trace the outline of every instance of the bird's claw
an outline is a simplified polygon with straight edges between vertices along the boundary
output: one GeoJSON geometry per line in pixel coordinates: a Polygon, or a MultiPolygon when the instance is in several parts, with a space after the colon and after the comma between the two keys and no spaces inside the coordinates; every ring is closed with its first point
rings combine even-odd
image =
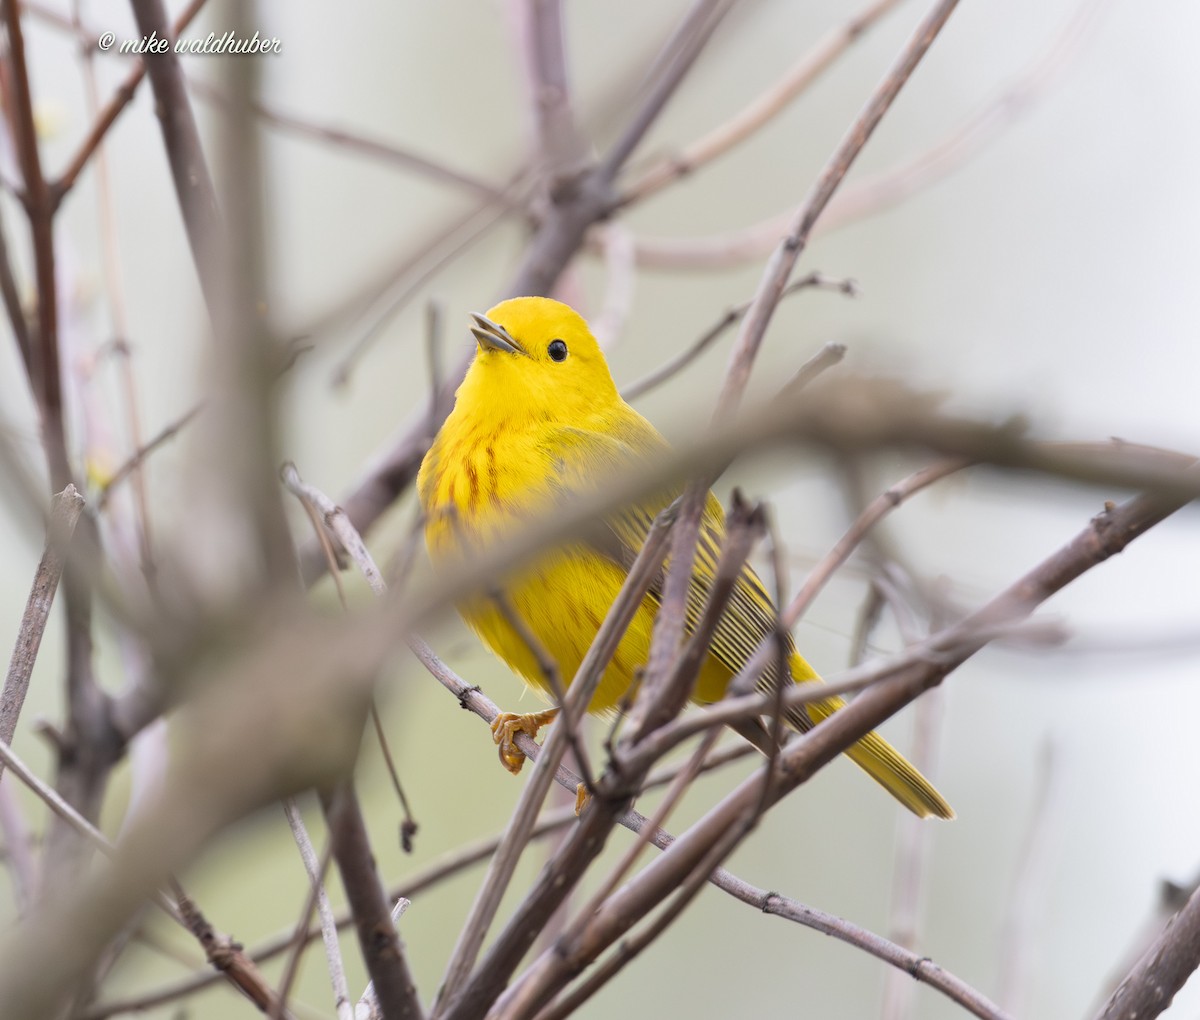
{"type": "Polygon", "coordinates": [[[515,743],[515,737],[520,733],[525,733],[535,740],[541,728],[553,721],[557,714],[557,708],[541,712],[523,714],[507,712],[501,712],[491,724],[493,739],[498,748],[500,762],[509,772],[515,775],[520,773],[527,756],[515,743]]]}

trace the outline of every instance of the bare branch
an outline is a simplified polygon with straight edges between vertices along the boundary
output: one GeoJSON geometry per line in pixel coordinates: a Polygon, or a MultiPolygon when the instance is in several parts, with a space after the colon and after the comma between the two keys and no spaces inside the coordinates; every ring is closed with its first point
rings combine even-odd
{"type": "MultiPolygon", "coordinates": [[[[145,55],[144,63],[155,97],[155,106],[178,200],[201,287],[213,323],[223,323],[226,289],[219,276],[222,271],[222,226],[217,198],[204,154],[179,60],[173,49],[169,48],[164,52],[145,55]]],[[[175,38],[161,0],[130,0],[139,31],[144,37],[175,38]]]]}
{"type": "Polygon", "coordinates": [[[1158,938],[1133,968],[1097,1015],[1097,1020],[1151,1020],[1167,1009],[1175,995],[1200,964],[1200,886],[1179,911],[1167,924],[1158,938]]]}
{"type": "Polygon", "coordinates": [[[624,191],[623,202],[635,202],[650,196],[680,177],[691,174],[730,150],[759,130],[801,94],[879,20],[897,4],[898,0],[874,0],[866,9],[832,29],[795,63],[780,80],[731,119],[673,155],[658,162],[640,174],[624,191]]]}
{"type": "Polygon", "coordinates": [[[516,0],[524,38],[525,61],[540,170],[552,190],[557,180],[581,169],[588,149],[576,125],[571,105],[562,16],[562,0],[516,0]]]}
{"type": "MultiPolygon", "coordinates": [[[[633,400],[670,379],[694,360],[743,317],[752,303],[748,301],[728,309],[723,316],[686,349],[658,369],[622,389],[623,399],[633,400]]],[[[812,288],[833,290],[851,297],[858,295],[857,286],[852,279],[836,279],[814,272],[789,284],[781,295],[781,299],[801,290],[812,288]]]]}
{"type": "Polygon", "coordinates": [[[1016,1015],[1026,1016],[1033,961],[1039,958],[1037,935],[1047,914],[1047,904],[1052,886],[1051,853],[1056,819],[1060,818],[1060,785],[1054,746],[1048,739],[1043,748],[1037,776],[1035,801],[1023,842],[1003,924],[997,996],[1004,1007],[1016,1015]]]}
{"type": "MultiPolygon", "coordinates": [[[[1043,54],[1025,73],[931,146],[888,169],[849,184],[833,197],[813,233],[819,235],[876,214],[939,182],[976,157],[1033,108],[1081,49],[1082,38],[1109,0],[1082,0],[1079,9],[1043,54]]],[[[685,239],[642,236],[634,238],[635,258],[641,267],[677,270],[713,270],[733,267],[757,260],[769,254],[791,222],[792,212],[786,211],[754,224],[722,233],[685,239]]]]}
{"type": "MultiPolygon", "coordinates": [[[[310,899],[303,912],[303,919],[292,939],[295,950],[294,959],[298,965],[302,948],[307,942],[307,935],[312,911],[315,906],[320,918],[320,930],[325,950],[326,960],[334,995],[335,1012],[339,1020],[353,1020],[353,1010],[338,938],[336,921],[323,883],[330,859],[328,852],[318,857],[303,822],[299,809],[294,800],[284,802],[285,814],[311,885],[310,899]]],[[[285,1002],[292,981],[286,979],[280,986],[280,1003],[285,1002]]],[[[295,974],[295,969],[289,960],[288,974],[295,974]]]]}
{"type": "Polygon", "coordinates": [[[424,1015],[399,936],[391,919],[389,906],[379,877],[361,809],[351,783],[346,782],[330,793],[323,793],[321,799],[332,840],[333,853],[354,918],[361,951],[383,1014],[391,1020],[421,1019],[424,1015]]]}
{"type": "Polygon", "coordinates": [[[871,96],[793,217],[787,233],[768,262],[752,305],[739,330],[725,384],[718,399],[716,417],[725,419],[739,403],[749,378],[750,368],[797,259],[806,246],[813,227],[854,161],[957,5],[957,0],[937,0],[902,53],[871,96]]]}
{"type": "MultiPolygon", "coordinates": [[[[257,98],[248,105],[250,112],[268,126],[316,140],[347,152],[363,155],[413,172],[440,183],[450,184],[487,200],[511,206],[511,199],[503,189],[403,147],[333,125],[316,123],[310,119],[286,112],[257,98]]],[[[197,78],[188,78],[188,87],[200,99],[228,108],[232,107],[234,100],[227,92],[214,84],[197,78]]]]}
{"type": "MultiPolygon", "coordinates": [[[[75,184],[81,172],[101,144],[107,133],[119,116],[132,100],[146,73],[146,64],[144,60],[138,60],[118,89],[97,117],[80,147],[61,175],[50,187],[54,208],[58,207],[75,184]]],[[[207,0],[191,0],[174,22],[171,38],[177,38],[191,23],[203,7],[207,0]]],[[[87,43],[91,42],[96,36],[89,36],[87,43]]]]}
{"type": "Polygon", "coordinates": [[[722,20],[732,6],[732,0],[696,0],[676,31],[665,45],[649,75],[650,84],[641,106],[637,109],[625,130],[605,158],[598,170],[601,177],[611,183],[677,89],[722,20]]]}
{"type": "MultiPolygon", "coordinates": [[[[65,555],[85,501],[71,483],[64,490],[53,496],[47,528],[47,542],[35,576],[18,631],[17,639],[11,658],[3,689],[0,693],[0,742],[11,744],[64,565],[65,555]]],[[[0,761],[0,777],[5,768],[0,761]]]]}

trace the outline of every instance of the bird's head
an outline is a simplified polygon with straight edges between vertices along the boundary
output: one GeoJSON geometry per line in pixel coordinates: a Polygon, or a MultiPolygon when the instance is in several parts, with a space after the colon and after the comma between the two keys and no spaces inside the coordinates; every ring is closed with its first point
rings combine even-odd
{"type": "Polygon", "coordinates": [[[492,413],[498,418],[524,417],[568,424],[585,420],[588,416],[603,411],[620,399],[601,349],[584,319],[566,304],[544,297],[518,297],[499,303],[483,315],[473,315],[471,330],[479,347],[458,396],[459,404],[466,402],[475,413],[492,413]]]}

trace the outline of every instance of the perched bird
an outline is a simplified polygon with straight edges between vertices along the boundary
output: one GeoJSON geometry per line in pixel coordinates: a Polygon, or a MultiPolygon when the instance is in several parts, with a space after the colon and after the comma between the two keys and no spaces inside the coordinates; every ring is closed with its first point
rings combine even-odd
{"type": "MultiPolygon", "coordinates": [[[[450,413],[421,465],[417,486],[426,517],[425,539],[434,564],[460,559],[504,537],[575,492],[586,491],[668,445],[654,427],[620,397],[600,348],[583,318],[564,303],[540,297],[521,297],[502,302],[473,321],[477,350],[450,413]]],[[[549,683],[528,640],[512,622],[514,614],[557,663],[564,683],[569,683],[616,596],[656,514],[677,495],[668,492],[614,514],[604,522],[603,534],[550,551],[503,585],[507,606],[481,595],[460,606],[463,617],[484,643],[530,685],[549,696],[549,683]]],[[[741,572],[690,697],[699,704],[717,702],[748,656],[773,629],[775,609],[760,579],[748,565],[741,572]]],[[[954,817],[949,804],[915,768],[879,735],[870,732],[846,753],[901,803],[919,816],[954,817]]],[[[647,592],[588,706],[593,713],[615,709],[648,659],[652,629],[662,596],[661,579],[647,592]]],[[[698,620],[714,576],[725,527],[720,502],[708,493],[687,608],[689,628],[698,620]]],[[[504,713],[492,727],[503,764],[515,774],[525,758],[511,741],[519,730],[535,735],[557,710],[522,715],[504,713]]],[[[786,723],[802,732],[845,704],[832,697],[787,711],[786,723]]],[[[820,677],[789,642],[789,682],[816,682],[820,677]]],[[[777,663],[764,670],[759,687],[771,690],[780,682],[777,663]]]]}

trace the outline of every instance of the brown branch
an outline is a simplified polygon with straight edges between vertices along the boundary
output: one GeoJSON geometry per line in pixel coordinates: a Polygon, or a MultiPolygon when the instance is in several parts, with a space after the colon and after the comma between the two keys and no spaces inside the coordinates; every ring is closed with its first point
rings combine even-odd
{"type": "MultiPolygon", "coordinates": [[[[857,925],[774,892],[758,889],[720,867],[709,877],[712,884],[759,911],[788,919],[861,949],[938,990],[985,1020],[1007,1020],[1007,1015],[965,983],[926,957],[920,957],[857,925]]],[[[425,645],[418,641],[414,650],[425,666],[459,701],[460,705],[490,723],[500,710],[477,688],[456,675],[425,645]]],[[[433,866],[429,872],[394,890],[394,895],[412,896],[449,869],[459,866],[454,856],[445,866],[433,866]]],[[[646,831],[650,820],[632,808],[619,817],[620,824],[639,836],[646,831]]],[[[745,744],[714,756],[713,766],[740,758],[756,750],[745,744]]],[[[568,769],[559,766],[555,779],[562,788],[574,792],[580,779],[568,769]]],[[[676,780],[682,769],[673,768],[651,776],[643,788],[676,780]]],[[[674,837],[660,829],[651,831],[649,842],[664,851],[674,842],[674,837]]],[[[534,761],[543,750],[525,734],[518,735],[519,746],[534,761]]],[[[480,860],[492,853],[498,841],[493,840],[472,849],[470,860],[480,860]]],[[[559,820],[550,816],[535,827],[535,835],[547,830],[559,820]]],[[[272,954],[282,951],[287,942],[279,937],[269,948],[272,954]]],[[[574,820],[574,811],[560,815],[563,825],[574,820]]],[[[103,1020],[89,1016],[86,1020],[103,1020]]]]}
{"type": "MultiPolygon", "coordinates": [[[[145,57],[138,60],[114,94],[98,115],[83,142],[61,175],[49,186],[53,206],[55,210],[74,186],[81,172],[97,150],[113,124],[132,100],[146,73],[145,57]]],[[[177,38],[191,23],[203,7],[207,0],[191,0],[175,21],[169,38],[177,38]]],[[[87,41],[91,42],[95,38],[90,35],[87,41]]]]}
{"type": "MultiPolygon", "coordinates": [[[[216,931],[187,896],[177,881],[171,880],[174,900],[161,891],[153,892],[153,901],[170,917],[197,937],[216,973],[211,975],[211,982],[224,977],[258,1003],[269,1004],[275,1000],[274,994],[255,966],[233,939],[216,931]]],[[[12,751],[6,743],[0,741],[0,766],[5,766],[41,799],[56,816],[109,858],[115,857],[117,850],[96,827],[52,789],[42,782],[12,751]]]]}
{"type": "MultiPolygon", "coordinates": [[[[1143,495],[1094,519],[1079,535],[952,630],[960,636],[961,648],[939,661],[924,661],[899,671],[791,743],[780,757],[779,781],[771,787],[770,802],[775,802],[807,780],[814,772],[927,689],[934,686],[987,642],[978,636],[981,629],[1026,618],[1041,602],[1095,565],[1124,549],[1129,542],[1179,508],[1181,503],[1143,495]]],[[[729,828],[737,823],[762,795],[759,777],[751,776],[673,843],[670,850],[647,866],[590,918],[582,937],[537,959],[518,986],[525,1002],[539,1008],[645,914],[673,892],[729,828]]],[[[1193,934],[1193,951],[1200,952],[1200,939],[1193,934]]],[[[1200,897],[1196,898],[1196,920],[1200,922],[1200,897]]],[[[583,817],[580,832],[595,811],[583,817]]]]}
{"type": "Polygon", "coordinates": [[[651,83],[640,106],[634,113],[627,126],[598,169],[601,178],[610,185],[678,88],[723,18],[732,6],[732,0],[695,0],[694,4],[664,47],[648,77],[651,83]]]}
{"type": "Polygon", "coordinates": [[[203,409],[203,405],[197,405],[167,425],[158,433],[137,450],[106,479],[96,499],[96,513],[103,512],[112,496],[113,490],[134,473],[154,451],[174,437],[203,409]]]}
{"type": "Polygon", "coordinates": [[[284,1006],[280,998],[265,981],[254,965],[245,956],[239,943],[227,935],[217,931],[189,897],[177,885],[176,892],[180,913],[186,926],[204,949],[208,963],[248,997],[262,1012],[274,1017],[294,1019],[284,1006]]]}
{"type": "Polygon", "coordinates": [[[0,291],[22,362],[30,379],[34,379],[33,346],[34,342],[30,332],[30,327],[21,301],[17,284],[13,274],[12,263],[8,248],[7,233],[2,216],[0,216],[0,291]]]}
{"type": "Polygon", "coordinates": [[[586,157],[587,148],[576,124],[571,106],[562,14],[562,0],[517,0],[522,29],[522,39],[540,172],[549,190],[554,191],[557,181],[579,171],[586,157]]]}
{"type": "Polygon", "coordinates": [[[354,918],[361,951],[384,1016],[391,1020],[422,1019],[424,1015],[382,884],[379,877],[361,809],[351,783],[346,781],[333,791],[322,793],[321,800],[332,841],[332,850],[354,918]]]}
{"type": "MultiPolygon", "coordinates": [[[[408,149],[333,125],[316,123],[310,119],[295,115],[255,99],[249,105],[250,112],[264,123],[280,130],[319,141],[349,152],[363,155],[422,175],[432,180],[453,185],[487,199],[489,203],[500,202],[507,206],[513,204],[505,190],[408,149]]],[[[235,103],[230,95],[214,84],[191,77],[187,86],[199,99],[229,108],[235,103]]]]}
{"type": "Polygon", "coordinates": [[[24,185],[24,202],[30,225],[37,292],[37,335],[33,337],[30,380],[40,415],[52,491],[62,491],[72,480],[66,445],[58,332],[58,306],[53,228],[54,208],[50,191],[42,171],[18,0],[4,0],[3,6],[11,64],[12,110],[14,137],[24,185]]]}
{"type": "MultiPolygon", "coordinates": [[[[659,368],[622,389],[622,397],[628,401],[633,400],[667,381],[693,361],[745,315],[752,303],[748,301],[726,310],[723,316],[686,349],[659,368]]],[[[832,290],[850,297],[858,296],[857,284],[851,279],[836,279],[814,272],[789,284],[781,295],[781,299],[805,289],[823,289],[832,290]]]]}
{"type": "Polygon", "coordinates": [[[726,418],[738,404],[745,389],[753,361],[797,259],[806,247],[812,229],[856,158],[957,5],[957,0],[938,0],[922,22],[907,46],[871,96],[793,217],[787,233],[767,263],[751,308],[741,323],[724,388],[718,398],[716,418],[726,418]]]}
{"type": "MultiPolygon", "coordinates": [[[[73,485],[69,484],[64,490],[53,497],[48,521],[46,546],[38,566],[18,631],[3,689],[0,693],[0,742],[11,744],[61,575],[67,550],[85,502],[73,485]]],[[[5,767],[0,761],[0,777],[5,767]]]]}
{"type": "MultiPolygon", "coordinates": [[[[893,207],[909,197],[940,182],[980,154],[1008,128],[1030,111],[1081,48],[1080,39],[1108,0],[1084,0],[1073,17],[1039,59],[1027,71],[934,144],[890,168],[847,185],[830,202],[826,212],[812,232],[821,235],[893,207]]],[[[676,238],[641,236],[634,239],[635,258],[640,267],[676,270],[712,270],[735,267],[769,254],[793,216],[789,210],[747,227],[702,237],[676,238]]]]}
{"type": "MultiPolygon", "coordinates": [[[[144,55],[143,60],[155,96],[155,111],[158,118],[187,237],[210,316],[215,324],[224,325],[226,288],[219,277],[223,270],[222,249],[222,227],[218,202],[199,135],[178,56],[171,47],[164,52],[144,55]]],[[[173,40],[175,36],[161,0],[130,0],[139,32],[144,38],[152,35],[173,40]]]]}
{"type": "Polygon", "coordinates": [[[676,153],[659,161],[644,171],[625,189],[622,201],[626,203],[645,199],[681,177],[692,174],[739,144],[759,130],[799,96],[876,23],[896,5],[899,0],[873,0],[868,7],[828,32],[788,70],[782,78],[731,119],[676,153]]]}
{"type": "Polygon", "coordinates": [[[1200,887],[1198,887],[1179,911],[1167,924],[1159,936],[1116,989],[1106,1004],[1097,1014],[1097,1020],[1151,1020],[1168,1008],[1177,992],[1200,965],[1200,887]]]}

